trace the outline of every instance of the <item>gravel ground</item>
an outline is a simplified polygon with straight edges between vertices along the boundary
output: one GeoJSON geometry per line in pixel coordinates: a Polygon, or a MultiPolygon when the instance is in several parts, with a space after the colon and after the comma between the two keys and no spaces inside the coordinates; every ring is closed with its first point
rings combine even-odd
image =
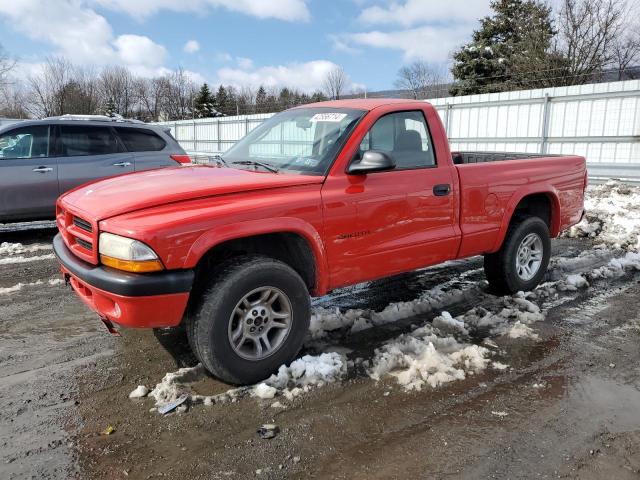
{"type": "MultiPolygon", "coordinates": [[[[563,295],[547,313],[547,320],[534,325],[540,341],[496,337],[500,361],[511,367],[503,371],[488,370],[438,388],[406,393],[390,376],[376,382],[356,369],[342,382],[327,385],[283,403],[286,408],[272,408],[273,400],[246,398],[223,405],[191,405],[186,412],[159,416],[151,399],[129,400],[128,393],[138,385],[154,386],[166,373],[195,363],[180,332],[123,331],[123,337],[110,337],[99,322],[64,285],[48,283],[57,277],[57,267],[48,250],[35,250],[18,255],[41,258],[30,262],[2,263],[9,255],[0,255],[0,290],[26,283],[20,290],[0,294],[0,478],[89,478],[94,479],[143,478],[380,478],[599,478],[632,479],[640,478],[640,348],[640,273],[629,273],[620,278],[593,282],[590,287],[563,295]],[[261,424],[274,422],[281,430],[275,439],[261,440],[255,432],[261,424]],[[110,425],[115,431],[109,435],[100,435],[110,425]]],[[[424,291],[459,278],[471,283],[482,278],[481,259],[475,258],[336,292],[314,302],[315,306],[382,309],[391,302],[412,300],[424,291]]],[[[426,314],[356,333],[340,331],[330,336],[331,344],[350,350],[349,356],[371,357],[376,347],[417,325],[430,323],[435,314],[426,314]]],[[[46,228],[19,232],[0,231],[0,242],[21,242],[25,247],[49,244],[54,232],[46,228]]],[[[474,296],[446,306],[452,316],[498,300],[482,287],[474,296]]],[[[554,241],[554,255],[570,259],[594,247],[588,240],[562,239],[554,241]]],[[[195,392],[206,395],[224,392],[230,387],[207,376],[191,386],[195,392]]],[[[600,259],[579,266],[585,272],[607,261],[600,259]]]]}

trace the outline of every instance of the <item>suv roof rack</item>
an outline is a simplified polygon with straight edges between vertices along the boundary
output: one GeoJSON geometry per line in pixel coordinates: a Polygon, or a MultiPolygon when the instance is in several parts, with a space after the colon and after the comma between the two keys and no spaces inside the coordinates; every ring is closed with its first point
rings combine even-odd
{"type": "Polygon", "coordinates": [[[45,120],[63,120],[86,121],[95,121],[114,122],[131,123],[144,124],[145,122],[139,120],[133,119],[126,119],[120,115],[109,116],[103,115],[83,115],[69,114],[65,114],[60,116],[54,116],[45,118],[45,120]]]}

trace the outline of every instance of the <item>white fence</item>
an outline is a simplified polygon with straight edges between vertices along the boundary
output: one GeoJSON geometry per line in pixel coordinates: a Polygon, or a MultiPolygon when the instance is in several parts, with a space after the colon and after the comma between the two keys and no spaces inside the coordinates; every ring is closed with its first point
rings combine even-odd
{"type": "MultiPolygon", "coordinates": [[[[628,178],[640,177],[640,80],[477,95],[435,99],[430,101],[437,109],[445,125],[453,150],[508,151],[559,154],[577,154],[586,156],[591,173],[605,177],[612,176],[628,178]]],[[[222,153],[273,113],[232,117],[163,123],[172,128],[173,134],[186,150],[216,153],[222,153]]]]}

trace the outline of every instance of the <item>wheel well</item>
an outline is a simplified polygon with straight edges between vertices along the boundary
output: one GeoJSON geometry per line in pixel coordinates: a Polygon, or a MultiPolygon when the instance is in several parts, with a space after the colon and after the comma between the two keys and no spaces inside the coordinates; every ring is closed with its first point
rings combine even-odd
{"type": "Polygon", "coordinates": [[[526,196],[519,202],[512,216],[512,221],[528,216],[535,216],[541,218],[546,223],[550,230],[552,229],[553,207],[552,201],[546,193],[538,193],[526,196]]]}
{"type": "Polygon", "coordinates": [[[261,254],[284,262],[296,271],[301,277],[311,293],[316,288],[316,275],[315,258],[312,250],[306,239],[297,234],[288,232],[276,233],[259,235],[226,241],[210,249],[201,259],[196,267],[196,273],[195,286],[200,285],[207,277],[207,273],[213,271],[216,265],[230,258],[248,254],[261,254]]]}

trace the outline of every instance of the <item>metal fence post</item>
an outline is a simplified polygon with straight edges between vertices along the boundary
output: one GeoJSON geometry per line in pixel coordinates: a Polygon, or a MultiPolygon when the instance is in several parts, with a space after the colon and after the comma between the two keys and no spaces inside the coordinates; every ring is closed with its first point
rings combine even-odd
{"type": "Polygon", "coordinates": [[[450,129],[450,113],[452,109],[452,104],[448,103],[446,103],[445,118],[444,122],[445,130],[446,134],[449,135],[450,129]]]}
{"type": "Polygon", "coordinates": [[[197,151],[198,151],[197,142],[197,133],[196,122],[194,118],[193,123],[193,140],[194,150],[197,151]]]}
{"type": "Polygon", "coordinates": [[[221,134],[220,119],[218,116],[217,123],[217,135],[218,149],[218,153],[222,153],[221,142],[221,134]]]}
{"type": "Polygon", "coordinates": [[[542,127],[541,137],[540,154],[546,154],[548,149],[549,128],[550,120],[550,105],[552,97],[549,96],[549,94],[545,94],[543,110],[542,127]]]}

